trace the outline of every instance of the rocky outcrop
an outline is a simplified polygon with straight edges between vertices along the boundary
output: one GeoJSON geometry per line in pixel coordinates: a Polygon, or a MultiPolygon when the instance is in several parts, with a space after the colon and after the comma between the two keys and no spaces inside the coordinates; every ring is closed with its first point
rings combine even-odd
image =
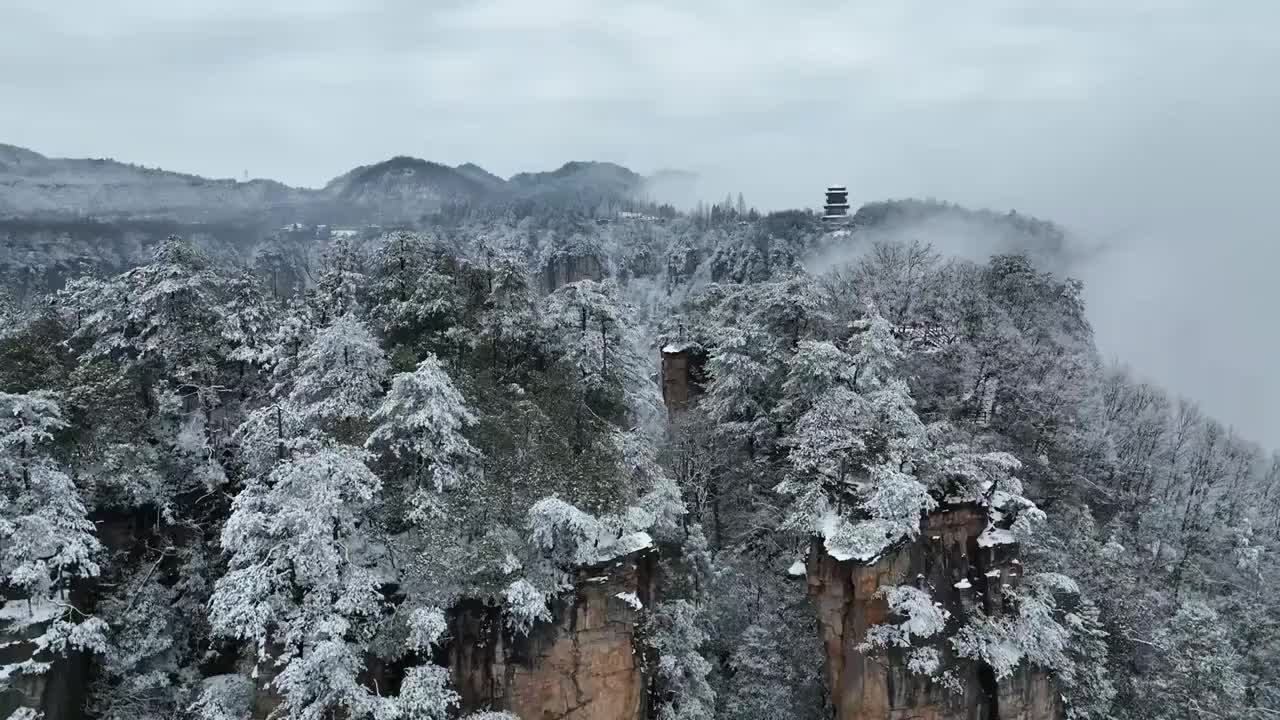
{"type": "MultiPolygon", "coordinates": [[[[524,720],[642,720],[648,717],[650,677],[638,638],[640,610],[655,601],[656,551],[648,548],[602,565],[579,571],[575,589],[551,603],[552,621],[538,624],[526,635],[513,634],[504,624],[501,608],[478,600],[463,601],[449,613],[449,638],[445,656],[434,659],[448,664],[453,688],[460,694],[461,715],[484,710],[505,710],[524,720]]],[[[259,662],[251,691],[250,720],[266,720],[284,700],[272,684],[279,671],[272,661],[259,662]]],[[[385,665],[370,657],[360,679],[367,687],[398,688],[404,667],[385,665]]]]}
{"type": "Polygon", "coordinates": [[[958,690],[950,690],[908,669],[905,655],[899,650],[864,653],[858,650],[869,627],[890,619],[887,602],[876,593],[883,586],[911,584],[927,588],[958,623],[973,613],[1004,613],[1002,585],[1018,583],[1022,573],[1016,545],[979,546],[978,539],[988,524],[984,509],[971,505],[946,507],[925,517],[918,539],[894,548],[872,562],[838,561],[827,554],[819,541],[811,550],[807,569],[808,589],[816,607],[825,650],[828,681],[837,720],[1057,720],[1062,714],[1050,677],[1026,666],[998,683],[989,668],[953,657],[945,643],[937,645],[943,656],[943,667],[951,670],[959,682],[958,690]]]}
{"type": "Polygon", "coordinates": [[[702,391],[702,386],[705,379],[705,352],[698,346],[685,343],[667,344],[661,351],[661,381],[664,404],[672,418],[690,407],[702,391]]]}
{"type": "Polygon", "coordinates": [[[547,261],[542,271],[544,292],[551,293],[565,285],[582,280],[600,281],[604,278],[605,272],[599,258],[592,255],[579,255],[565,253],[547,261]]]}
{"type": "Polygon", "coordinates": [[[12,678],[9,688],[0,687],[0,718],[6,718],[22,708],[38,713],[43,720],[69,720],[82,717],[81,706],[84,700],[89,666],[87,655],[74,651],[63,657],[40,652],[33,640],[45,633],[55,616],[49,613],[46,619],[41,612],[46,608],[37,606],[34,617],[23,617],[23,606],[28,603],[21,600],[4,603],[0,597],[0,666],[23,663],[31,660],[50,663],[48,669],[38,674],[19,674],[12,678]]]}
{"type": "MultiPolygon", "coordinates": [[[[0,593],[0,666],[33,662],[47,664],[42,672],[15,673],[6,684],[0,682],[0,718],[6,718],[23,708],[37,714],[43,720],[75,720],[85,716],[84,709],[92,667],[92,656],[86,652],[70,649],[63,653],[41,650],[37,642],[65,613],[67,607],[76,609],[67,616],[71,620],[91,613],[96,584],[93,580],[81,580],[73,583],[69,596],[52,601],[9,598],[0,593]]],[[[138,517],[131,515],[111,516],[100,514],[94,517],[100,540],[110,550],[126,547],[135,542],[138,532],[138,517]]]]}
{"type": "Polygon", "coordinates": [[[465,712],[488,709],[509,711],[523,720],[640,720],[648,716],[650,676],[636,635],[640,609],[654,602],[656,554],[646,550],[602,566],[579,571],[575,590],[552,604],[553,620],[535,627],[527,636],[516,636],[504,629],[498,609],[476,603],[459,607],[450,620],[453,641],[448,651],[451,676],[465,712]]]}
{"type": "Polygon", "coordinates": [[[668,412],[673,414],[688,408],[692,389],[690,355],[684,347],[669,345],[663,349],[661,359],[661,373],[663,400],[668,412]]]}

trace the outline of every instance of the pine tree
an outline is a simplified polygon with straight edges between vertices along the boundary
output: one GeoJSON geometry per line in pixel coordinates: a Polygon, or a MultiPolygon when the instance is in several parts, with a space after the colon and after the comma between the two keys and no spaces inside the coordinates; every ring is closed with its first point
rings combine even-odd
{"type": "Polygon", "coordinates": [[[306,421],[341,438],[356,438],[377,406],[382,394],[382,384],[389,371],[389,365],[377,339],[371,334],[363,322],[350,313],[336,317],[331,324],[321,328],[299,353],[290,398],[301,410],[306,421]]]}
{"type": "Polygon", "coordinates": [[[289,456],[277,463],[265,476],[251,478],[235,500],[222,534],[222,547],[231,555],[227,574],[217,582],[211,602],[211,621],[217,633],[251,643],[259,660],[281,667],[274,686],[283,698],[284,716],[294,718],[316,717],[341,708],[358,716],[392,717],[392,702],[360,684],[357,677],[363,666],[363,646],[387,606],[380,590],[384,580],[363,558],[372,543],[365,529],[382,483],[366,466],[363,454],[349,447],[330,446],[289,456]]]}
{"type": "Polygon", "coordinates": [[[0,393],[0,588],[2,601],[12,591],[19,597],[0,604],[1,617],[18,632],[32,626],[36,654],[25,661],[0,663],[0,691],[4,691],[16,676],[45,673],[54,657],[76,649],[105,650],[103,621],[74,606],[70,593],[74,581],[99,575],[98,555],[102,551],[76,487],[47,452],[54,433],[66,427],[56,397],[46,391],[27,394],[0,393]]]}
{"type": "Polygon", "coordinates": [[[476,423],[476,418],[467,408],[464,400],[435,356],[427,356],[413,372],[399,374],[393,378],[391,388],[371,418],[375,426],[365,445],[389,454],[393,460],[388,476],[405,485],[410,521],[423,519],[437,511],[435,498],[446,490],[464,484],[478,463],[479,453],[463,434],[464,430],[476,423]]]}
{"type": "Polygon", "coordinates": [[[1164,651],[1160,669],[1146,686],[1151,716],[1163,720],[1190,720],[1210,712],[1239,717],[1242,713],[1241,703],[1244,698],[1244,682],[1239,673],[1240,659],[1225,629],[1222,618],[1211,608],[1199,600],[1182,604],[1174,616],[1155,634],[1155,641],[1164,651]]]}

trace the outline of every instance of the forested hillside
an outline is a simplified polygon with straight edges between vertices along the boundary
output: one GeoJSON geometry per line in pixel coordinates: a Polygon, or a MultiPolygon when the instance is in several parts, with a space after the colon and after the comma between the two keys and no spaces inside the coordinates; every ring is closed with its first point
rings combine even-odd
{"type": "MultiPolygon", "coordinates": [[[[27,288],[51,294],[7,303],[0,328],[0,677],[0,714],[133,720],[145,718],[500,718],[505,707],[476,706],[459,653],[466,612],[495,619],[508,666],[529,662],[516,648],[560,620],[564,599],[633,565],[651,564],[653,590],[609,594],[634,628],[634,666],[646,686],[638,717],[667,720],[863,718],[840,706],[813,589],[824,561],[867,566],[931,539],[930,519],[953,508],[977,508],[979,547],[1017,565],[1017,583],[941,586],[924,577],[896,577],[871,589],[887,610],[847,652],[897,662],[927,686],[964,698],[968,676],[982,678],[986,717],[1001,718],[991,688],[1030,667],[1050,680],[1065,718],[1270,718],[1280,714],[1280,670],[1276,669],[1280,460],[1178,398],[1097,357],[1079,283],[1058,274],[1072,249],[1053,224],[926,203],[872,204],[836,233],[805,211],[760,215],[726,203],[696,214],[563,210],[534,200],[497,209],[456,207],[410,229],[312,244],[278,236],[221,253],[177,235],[144,244],[148,260],[61,265],[27,288]],[[927,220],[932,238],[955,229],[992,238],[995,255],[982,260],[955,258],[913,238],[927,220]],[[668,389],[676,359],[687,370],[677,402],[668,389]]],[[[580,685],[562,717],[590,718],[580,685]]]]}

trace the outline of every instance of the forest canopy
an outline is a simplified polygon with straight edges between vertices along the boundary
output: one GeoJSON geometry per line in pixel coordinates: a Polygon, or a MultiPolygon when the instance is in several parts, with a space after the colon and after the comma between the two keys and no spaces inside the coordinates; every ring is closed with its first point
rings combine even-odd
{"type": "Polygon", "coordinates": [[[1001,618],[948,619],[926,588],[905,584],[881,589],[896,621],[872,628],[864,650],[904,649],[912,671],[947,686],[950,659],[989,666],[998,678],[1024,663],[1051,671],[1071,718],[1268,718],[1280,713],[1280,677],[1274,659],[1280,592],[1272,547],[1280,538],[1280,460],[1183,400],[1098,357],[1078,284],[1038,262],[1067,241],[1054,225],[1019,217],[976,215],[995,234],[1027,246],[980,262],[944,256],[892,228],[921,214],[965,212],[928,203],[876,204],[837,233],[804,212],[760,215],[736,203],[704,213],[612,217],[535,210],[443,215],[427,227],[309,244],[279,236],[230,254],[172,235],[152,245],[146,263],[69,273],[47,297],[6,304],[0,343],[0,600],[0,629],[34,633],[41,658],[0,665],[0,690],[73,651],[93,657],[86,713],[99,718],[244,718],[259,670],[270,667],[281,718],[451,718],[461,709],[442,658],[451,608],[468,599],[498,607],[508,633],[530,633],[577,572],[652,546],[660,552],[661,601],[641,610],[655,667],[658,719],[830,717],[815,614],[796,576],[811,551],[866,562],[919,535],[923,515],[947,503],[981,503],[994,520],[979,542],[1019,545],[1026,574],[1001,618]],[[698,359],[697,401],[675,413],[663,406],[660,360],[666,347],[698,359]],[[366,681],[370,657],[389,669],[390,688],[366,681]]]}

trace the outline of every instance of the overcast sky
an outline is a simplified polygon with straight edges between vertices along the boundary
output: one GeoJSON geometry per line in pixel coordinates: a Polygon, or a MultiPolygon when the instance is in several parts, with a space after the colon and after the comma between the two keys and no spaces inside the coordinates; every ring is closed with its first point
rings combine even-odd
{"type": "Polygon", "coordinates": [[[3,0],[0,4],[0,140],[52,155],[108,157],[212,176],[262,176],[314,187],[353,166],[403,153],[454,164],[472,160],[503,176],[578,159],[613,160],[643,172],[671,166],[699,171],[714,194],[740,191],[758,207],[812,206],[828,182],[848,183],[854,201],[924,195],[1048,217],[1115,249],[1078,273],[1087,281],[1100,348],[1163,384],[1200,399],[1207,409],[1267,445],[1280,445],[1280,342],[1279,223],[1277,216],[1280,110],[1280,1],[1266,0],[867,0],[861,2],[733,0],[183,0],[3,0]]]}

